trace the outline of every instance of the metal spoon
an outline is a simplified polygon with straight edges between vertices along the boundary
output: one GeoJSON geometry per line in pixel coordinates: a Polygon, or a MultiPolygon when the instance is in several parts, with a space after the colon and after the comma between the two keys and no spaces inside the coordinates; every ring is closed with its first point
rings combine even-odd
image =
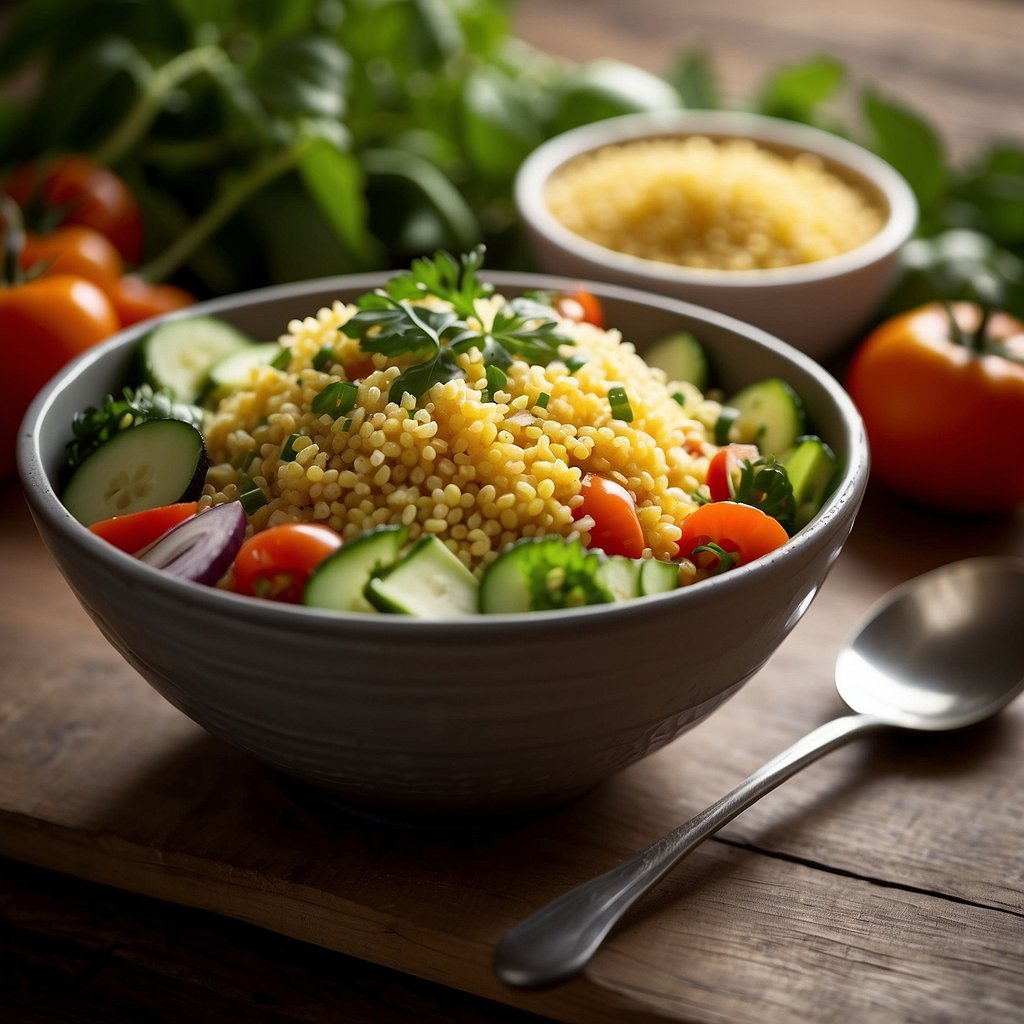
{"type": "Polygon", "coordinates": [[[991,716],[1024,690],[1024,559],[991,557],[953,563],[906,582],[879,601],[845,643],[837,659],[835,673],[838,692],[855,714],[840,717],[813,730],[702,812],[613,869],[559,897],[507,933],[496,949],[494,964],[497,975],[511,987],[539,987],[565,981],[584,967],[624,912],[686,854],[761,797],[819,757],[855,737],[888,727],[934,731],[958,729],[991,716]]]}

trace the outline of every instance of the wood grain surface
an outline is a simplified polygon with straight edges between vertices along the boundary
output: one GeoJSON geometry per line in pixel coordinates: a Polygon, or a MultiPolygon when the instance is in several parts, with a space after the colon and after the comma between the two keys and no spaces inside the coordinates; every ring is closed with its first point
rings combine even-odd
{"type": "MultiPolygon", "coordinates": [[[[961,520],[917,511],[872,488],[850,542],[808,614],[765,669],[727,705],[687,736],[565,809],[497,830],[423,834],[350,819],[207,735],[156,696],[107,644],[70,594],[35,533],[16,483],[0,489],[0,915],[0,1018],[31,1024],[73,1021],[533,1021],[850,1022],[1017,1022],[1024,998],[1024,702],[983,726],[945,737],[878,736],[831,754],[745,813],[691,856],[631,913],[581,978],[557,990],[526,994],[504,988],[489,970],[492,947],[507,927],[562,890],[607,867],[708,804],[799,735],[842,710],[832,684],[832,660],[853,622],[891,585],[945,562],[988,552],[1024,553],[1024,515],[961,520]]],[[[612,54],[659,71],[679,48],[699,44],[713,52],[729,90],[740,96],[779,62],[826,50],[846,60],[856,78],[885,85],[942,127],[952,152],[969,153],[983,140],[1005,133],[1024,139],[1024,66],[1015,55],[1024,32],[1024,6],[992,0],[863,0],[857,5],[649,0],[575,2],[526,0],[518,5],[520,34],[549,50],[577,58],[612,54]]]]}

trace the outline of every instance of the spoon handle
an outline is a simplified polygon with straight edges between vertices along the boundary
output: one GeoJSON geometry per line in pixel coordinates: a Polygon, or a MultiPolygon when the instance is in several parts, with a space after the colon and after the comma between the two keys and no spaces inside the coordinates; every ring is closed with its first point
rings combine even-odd
{"type": "Polygon", "coordinates": [[[563,894],[509,931],[496,948],[494,963],[496,973],[506,984],[517,987],[539,987],[564,981],[582,969],[626,910],[691,850],[763,796],[810,763],[854,737],[884,727],[887,723],[868,715],[853,714],[827,722],[790,746],[705,810],[611,870],[563,894]]]}

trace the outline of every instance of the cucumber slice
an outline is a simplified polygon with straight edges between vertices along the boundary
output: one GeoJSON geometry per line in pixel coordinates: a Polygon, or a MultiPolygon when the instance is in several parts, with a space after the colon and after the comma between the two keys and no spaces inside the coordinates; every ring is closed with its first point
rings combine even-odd
{"type": "Polygon", "coordinates": [[[795,505],[795,529],[800,529],[814,518],[836,485],[840,462],[832,450],[820,437],[809,435],[800,438],[795,446],[781,461],[786,470],[793,490],[795,505]]]}
{"type": "Polygon", "coordinates": [[[340,611],[375,612],[375,608],[364,596],[365,587],[375,574],[391,566],[399,560],[409,532],[405,526],[386,526],[366,533],[345,543],[314,570],[305,586],[302,600],[305,605],[340,611]]]}
{"type": "Polygon", "coordinates": [[[710,376],[709,362],[705,351],[695,337],[688,332],[676,332],[656,342],[644,352],[644,358],[648,365],[662,369],[666,374],[669,381],[690,382],[703,392],[707,389],[710,376]]]}
{"type": "Polygon", "coordinates": [[[744,388],[730,398],[726,404],[740,412],[735,428],[739,436],[731,439],[756,444],[762,455],[774,455],[779,458],[793,447],[806,428],[806,417],[802,401],[791,386],[779,378],[767,378],[744,388]]]}
{"type": "MultiPolygon", "coordinates": [[[[606,571],[607,559],[601,552],[585,550],[578,541],[567,541],[556,534],[519,541],[504,550],[487,567],[480,582],[479,611],[489,614],[516,613],[574,607],[584,604],[612,603],[616,598],[603,572],[619,581],[626,575],[619,566],[606,571]]],[[[630,568],[634,580],[624,586],[636,593],[635,568],[630,568]]]]}
{"type": "Polygon", "coordinates": [[[90,454],[74,472],[62,496],[65,507],[80,522],[87,525],[117,516],[176,503],[196,500],[202,492],[209,461],[202,433],[188,422],[167,419],[147,421],[116,434],[90,454]]]}
{"type": "Polygon", "coordinates": [[[610,556],[598,569],[596,573],[597,579],[610,593],[616,601],[628,600],[640,595],[640,580],[641,562],[624,556],[610,556]]]}
{"type": "Polygon", "coordinates": [[[213,364],[231,354],[252,346],[253,340],[224,322],[212,317],[203,316],[169,321],[158,326],[139,343],[143,378],[156,389],[166,390],[179,400],[195,403],[202,392],[208,370],[213,364]]]}
{"type": "Polygon", "coordinates": [[[365,587],[365,596],[369,603],[383,611],[396,612],[421,618],[442,619],[477,614],[479,583],[471,571],[435,535],[427,535],[419,540],[406,555],[382,576],[371,576],[365,587]]]}
{"type": "Polygon", "coordinates": [[[204,379],[203,404],[210,407],[215,407],[219,401],[231,393],[247,386],[253,369],[259,366],[277,364],[279,360],[289,355],[288,350],[276,342],[254,343],[227,355],[210,365],[204,379]]]}
{"type": "Polygon", "coordinates": [[[725,446],[733,440],[733,430],[740,418],[740,410],[727,406],[722,406],[714,427],[714,443],[719,446],[725,446]]]}
{"type": "Polygon", "coordinates": [[[641,561],[639,573],[639,592],[641,596],[657,593],[667,592],[676,589],[679,583],[679,567],[676,563],[651,558],[641,561]]]}

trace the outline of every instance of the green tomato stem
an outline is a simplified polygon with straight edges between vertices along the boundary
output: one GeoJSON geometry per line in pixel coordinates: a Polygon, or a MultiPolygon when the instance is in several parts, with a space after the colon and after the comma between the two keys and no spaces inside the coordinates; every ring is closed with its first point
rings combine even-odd
{"type": "Polygon", "coordinates": [[[143,138],[160,111],[167,94],[183,82],[199,73],[213,71],[229,63],[229,58],[219,46],[204,45],[177,55],[152,73],[135,103],[115,130],[91,154],[92,159],[105,166],[115,166],[143,138]]]}
{"type": "Polygon", "coordinates": [[[137,276],[149,281],[162,281],[169,277],[241,207],[256,193],[297,164],[306,146],[301,141],[287,149],[279,151],[250,169],[227,189],[164,251],[136,272],[137,276]]]}

